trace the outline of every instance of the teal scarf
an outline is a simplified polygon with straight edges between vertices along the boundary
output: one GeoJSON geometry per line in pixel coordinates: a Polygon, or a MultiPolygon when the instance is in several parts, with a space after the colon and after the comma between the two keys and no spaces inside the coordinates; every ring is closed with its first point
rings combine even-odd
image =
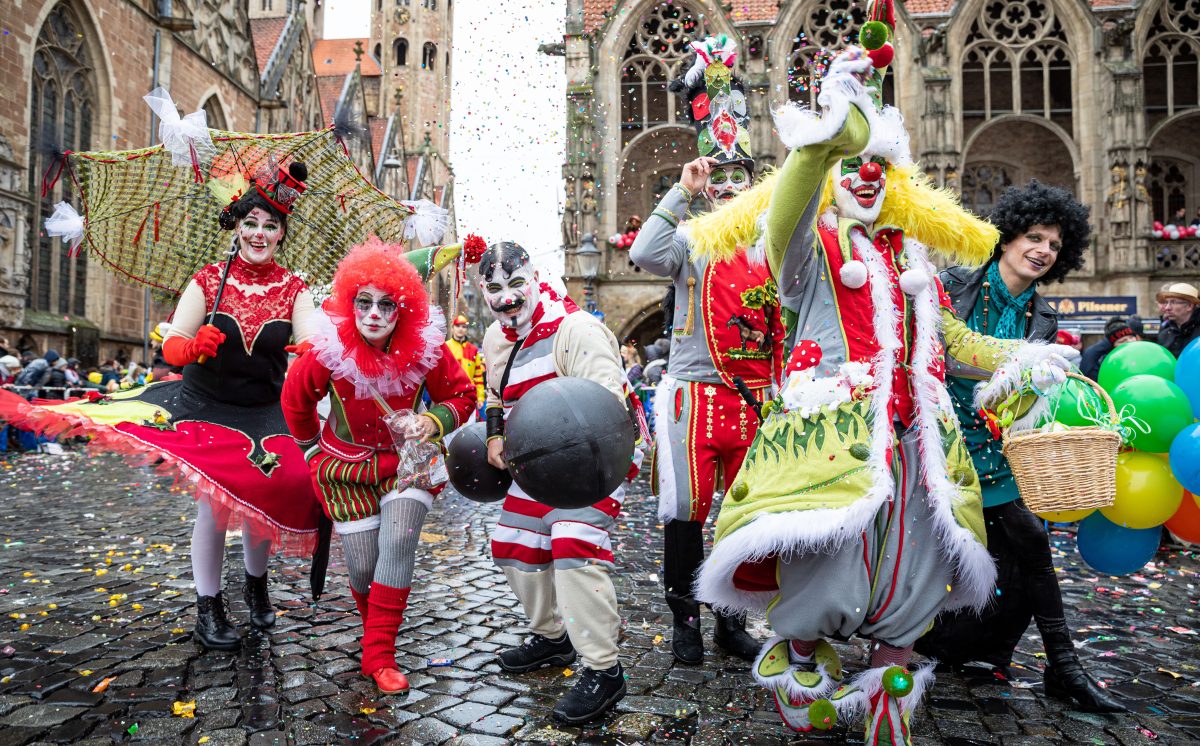
{"type": "Polygon", "coordinates": [[[999,269],[998,262],[992,262],[987,269],[986,280],[990,285],[988,292],[994,308],[999,310],[998,317],[994,326],[990,329],[979,330],[1001,339],[1020,339],[1024,337],[1025,314],[1036,288],[1036,283],[1031,284],[1023,293],[1015,297],[1011,294],[1004,281],[999,269]]]}

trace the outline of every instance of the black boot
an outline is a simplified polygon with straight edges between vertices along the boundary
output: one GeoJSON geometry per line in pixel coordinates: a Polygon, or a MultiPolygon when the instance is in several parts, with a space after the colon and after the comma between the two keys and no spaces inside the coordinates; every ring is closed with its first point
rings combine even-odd
{"type": "Polygon", "coordinates": [[[673,633],[671,647],[676,660],[686,665],[697,665],[703,662],[703,644],[700,625],[700,606],[694,597],[692,589],[695,574],[703,560],[703,548],[702,525],[698,522],[674,520],[667,523],[664,528],[664,556],[663,569],[666,601],[673,614],[673,633]]]}
{"type": "Polygon", "coordinates": [[[552,639],[533,633],[522,645],[502,652],[499,656],[499,664],[502,669],[511,673],[522,673],[550,665],[565,666],[573,663],[576,657],[576,652],[565,631],[558,639],[552,639]]]}
{"type": "Polygon", "coordinates": [[[250,619],[252,626],[258,629],[266,629],[275,625],[276,615],[271,605],[267,590],[267,572],[258,577],[253,576],[246,572],[243,588],[243,596],[250,613],[250,619]]]}
{"type": "Polygon", "coordinates": [[[747,661],[754,661],[762,649],[762,644],[745,630],[745,614],[731,615],[715,612],[717,623],[714,635],[714,642],[729,654],[747,661]]]}
{"type": "Polygon", "coordinates": [[[207,649],[222,650],[237,650],[240,645],[240,637],[235,627],[231,625],[226,616],[225,600],[219,591],[215,596],[197,596],[197,620],[193,638],[207,649]]]}
{"type": "Polygon", "coordinates": [[[602,715],[613,707],[627,693],[623,671],[619,663],[606,670],[600,671],[584,667],[575,686],[559,700],[553,710],[553,716],[559,721],[573,725],[588,722],[602,715]]]}
{"type": "Polygon", "coordinates": [[[1102,713],[1126,712],[1126,707],[1094,682],[1085,672],[1074,649],[1066,623],[1064,618],[1050,619],[1035,616],[1047,654],[1048,663],[1044,673],[1044,683],[1047,696],[1065,700],[1074,700],[1083,712],[1102,713]]]}

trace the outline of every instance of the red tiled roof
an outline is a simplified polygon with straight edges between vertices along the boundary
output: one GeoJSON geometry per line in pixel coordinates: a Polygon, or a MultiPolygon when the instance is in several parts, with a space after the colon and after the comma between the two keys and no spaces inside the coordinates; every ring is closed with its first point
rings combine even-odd
{"type": "Polygon", "coordinates": [[[733,0],[731,10],[728,15],[730,20],[735,23],[773,20],[778,16],[779,4],[778,0],[733,0]]]}
{"type": "Polygon", "coordinates": [[[286,16],[278,18],[259,18],[250,20],[251,30],[257,64],[260,77],[265,74],[268,61],[279,40],[287,20],[286,16]]]}
{"type": "Polygon", "coordinates": [[[364,51],[361,60],[361,74],[365,77],[382,76],[382,71],[378,64],[367,50],[369,42],[368,38],[322,39],[315,42],[312,53],[315,72],[317,76],[343,76],[355,70],[355,42],[362,42],[364,51]]]}
{"type": "Polygon", "coordinates": [[[346,75],[336,75],[334,76],[319,76],[317,79],[318,91],[321,105],[323,121],[328,123],[333,120],[339,99],[345,86],[346,75]]]}
{"type": "Polygon", "coordinates": [[[606,19],[605,13],[611,12],[615,4],[615,0],[584,0],[583,18],[584,24],[584,33],[590,33],[603,25],[606,19]]]}
{"type": "Polygon", "coordinates": [[[386,155],[384,151],[385,144],[384,139],[387,133],[388,119],[381,117],[369,117],[368,123],[373,156],[376,164],[380,163],[385,159],[386,155]]]}
{"type": "Polygon", "coordinates": [[[903,4],[909,15],[945,15],[950,12],[954,4],[954,0],[906,0],[903,4]]]}

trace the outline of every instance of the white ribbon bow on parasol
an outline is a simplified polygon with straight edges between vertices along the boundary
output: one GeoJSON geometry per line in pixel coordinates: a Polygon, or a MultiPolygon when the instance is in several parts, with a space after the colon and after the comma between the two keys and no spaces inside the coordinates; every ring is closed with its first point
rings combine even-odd
{"type": "Polygon", "coordinates": [[[440,242],[446,231],[449,220],[449,211],[427,200],[421,200],[400,202],[414,210],[414,214],[405,221],[405,228],[404,235],[407,240],[415,237],[422,246],[432,245],[440,242]]]}
{"type": "Polygon", "coordinates": [[[202,180],[200,169],[201,162],[210,160],[217,153],[207,125],[206,113],[203,109],[181,117],[168,91],[159,86],[143,98],[160,120],[159,133],[164,148],[172,154],[172,163],[176,166],[184,166],[191,165],[195,171],[198,181],[202,180]]]}
{"type": "Polygon", "coordinates": [[[55,205],[55,210],[44,222],[46,234],[51,237],[60,237],[70,245],[68,255],[73,257],[77,252],[83,239],[84,231],[84,222],[82,217],[73,206],[66,202],[60,202],[55,205]]]}

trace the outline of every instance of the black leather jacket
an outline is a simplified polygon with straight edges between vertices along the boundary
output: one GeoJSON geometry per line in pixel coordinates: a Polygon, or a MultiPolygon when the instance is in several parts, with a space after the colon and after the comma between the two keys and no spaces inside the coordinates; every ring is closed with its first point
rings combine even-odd
{"type": "MultiPolygon", "coordinates": [[[[942,271],[939,277],[946,291],[949,295],[956,315],[965,321],[970,318],[980,293],[987,270],[987,265],[978,269],[955,267],[942,271]]],[[[1035,291],[1032,300],[1032,316],[1027,322],[1025,339],[1052,342],[1056,340],[1058,329],[1058,316],[1054,309],[1035,291]]]]}

